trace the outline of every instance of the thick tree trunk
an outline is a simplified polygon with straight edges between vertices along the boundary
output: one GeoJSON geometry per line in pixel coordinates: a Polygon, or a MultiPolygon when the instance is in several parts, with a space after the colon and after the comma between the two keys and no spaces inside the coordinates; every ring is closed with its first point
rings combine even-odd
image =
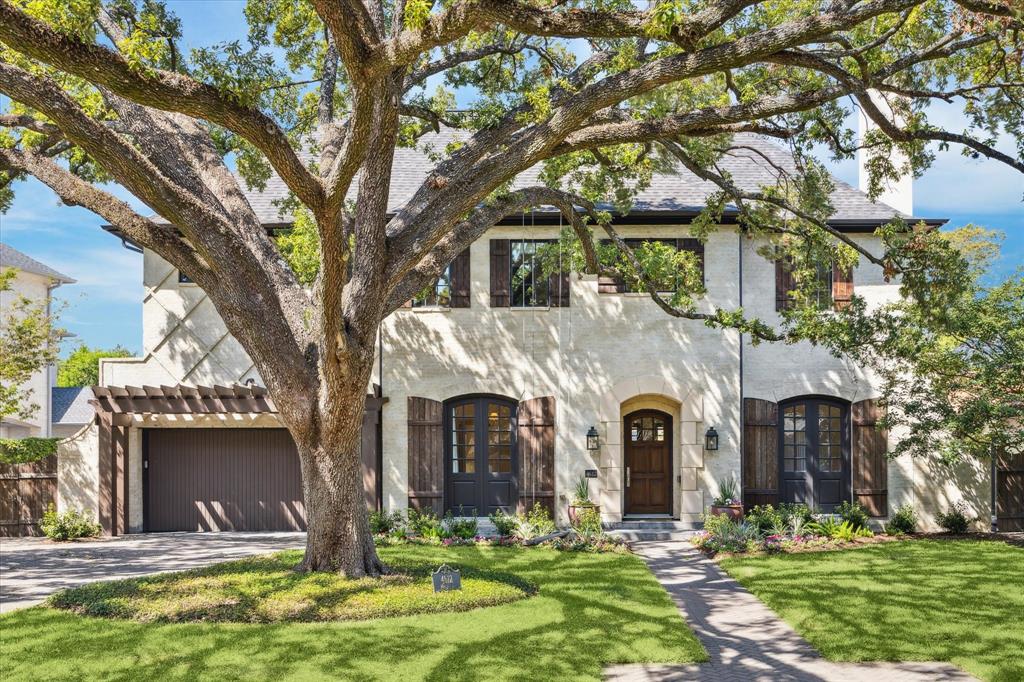
{"type": "Polygon", "coordinates": [[[377,556],[372,535],[369,528],[367,508],[363,488],[359,441],[344,443],[352,439],[333,439],[325,433],[318,443],[312,447],[299,446],[308,529],[305,556],[299,570],[339,572],[350,578],[379,575],[387,571],[377,556]]]}

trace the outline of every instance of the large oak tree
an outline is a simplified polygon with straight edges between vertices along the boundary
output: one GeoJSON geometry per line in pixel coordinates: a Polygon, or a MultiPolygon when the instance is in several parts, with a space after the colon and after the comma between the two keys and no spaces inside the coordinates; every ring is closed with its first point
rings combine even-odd
{"type": "Polygon", "coordinates": [[[765,256],[787,257],[808,288],[816,262],[870,260],[910,283],[926,282],[941,250],[925,233],[897,221],[882,231],[887,253],[874,255],[828,225],[830,180],[806,152],[821,144],[841,159],[868,147],[876,189],[888,178],[926,168],[938,141],[1022,170],[1022,15],[1019,0],[500,0],[252,0],[246,8],[250,40],[182,52],[179,21],[156,0],[0,0],[0,91],[11,100],[1,119],[0,170],[8,202],[11,181],[30,174],[53,189],[65,203],[92,209],[134,242],[155,251],[201,286],[260,371],[300,452],[309,528],[304,567],[356,576],[382,571],[370,536],[360,488],[358,442],[379,322],[431,282],[452,259],[503,216],[543,205],[557,208],[570,226],[565,240],[587,272],[615,270],[636,279],[669,315],[738,329],[762,340],[794,334],[745,318],[741,310],[696,311],[692,260],[625,246],[598,203],[612,196],[620,210],[653,173],[681,166],[719,187],[692,229],[705,237],[729,201],[740,209],[742,228],[769,241],[765,256]],[[754,132],[785,140],[800,163],[771,187],[739,187],[717,164],[738,132],[754,132]],[[292,193],[287,207],[314,247],[294,269],[256,217],[229,165],[256,186],[276,172],[292,193]],[[436,166],[405,205],[389,211],[388,190],[394,149],[443,124],[469,130],[463,143],[434,151],[436,166]],[[967,130],[945,130],[927,120],[932,100],[961,102],[970,120],[967,130]],[[107,181],[120,184],[160,216],[144,217],[102,187],[107,181]],[[859,142],[847,124],[855,107],[877,123],[878,131],[859,142]],[[544,185],[513,188],[511,182],[522,170],[542,164],[544,185]],[[684,283],[673,297],[655,293],[667,267],[684,283]],[[594,228],[605,231],[620,252],[609,259],[592,237],[594,228]],[[1003,135],[1019,142],[1015,154],[999,150],[1003,135]]]}

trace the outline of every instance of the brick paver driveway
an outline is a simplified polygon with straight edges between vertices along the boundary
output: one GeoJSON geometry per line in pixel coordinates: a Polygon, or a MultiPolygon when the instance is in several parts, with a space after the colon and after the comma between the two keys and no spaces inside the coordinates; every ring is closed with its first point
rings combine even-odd
{"type": "Polygon", "coordinates": [[[0,612],[37,604],[60,589],[94,581],[124,578],[163,572],[189,569],[244,556],[304,546],[304,533],[161,533],[136,535],[71,543],[54,543],[41,538],[0,539],[0,612]]]}
{"type": "Polygon", "coordinates": [[[711,659],[709,663],[697,665],[619,665],[606,670],[606,679],[624,682],[683,680],[699,680],[708,682],[790,681],[883,682],[943,682],[973,680],[971,676],[948,663],[836,663],[825,660],[800,636],[757,598],[685,542],[648,542],[634,545],[681,610],[685,619],[705,647],[711,659]]]}

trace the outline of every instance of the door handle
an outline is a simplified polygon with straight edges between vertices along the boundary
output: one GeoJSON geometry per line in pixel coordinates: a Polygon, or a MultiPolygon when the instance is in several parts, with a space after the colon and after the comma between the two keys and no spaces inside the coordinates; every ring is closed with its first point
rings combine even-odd
{"type": "Polygon", "coordinates": [[[630,467],[626,467],[626,476],[625,485],[627,488],[630,487],[630,467]]]}

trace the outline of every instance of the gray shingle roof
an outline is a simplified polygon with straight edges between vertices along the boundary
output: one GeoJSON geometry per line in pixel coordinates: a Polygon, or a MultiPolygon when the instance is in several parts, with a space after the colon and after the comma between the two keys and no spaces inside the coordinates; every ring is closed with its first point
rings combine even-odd
{"type": "Polygon", "coordinates": [[[88,387],[52,387],[52,424],[85,424],[92,420],[95,413],[94,409],[88,402],[93,396],[88,387]]]}
{"type": "Polygon", "coordinates": [[[0,268],[13,267],[22,271],[52,278],[63,283],[74,283],[75,280],[36,260],[6,244],[0,242],[0,268]]]}
{"type": "MultiPolygon", "coordinates": [[[[764,185],[775,185],[778,172],[775,166],[793,172],[796,167],[793,157],[788,151],[762,137],[751,134],[740,134],[734,137],[734,143],[751,149],[737,149],[722,159],[721,167],[732,175],[734,182],[743,189],[753,191],[764,185]]],[[[707,196],[718,190],[716,186],[697,177],[679,165],[674,173],[655,175],[649,187],[638,193],[632,211],[643,213],[652,212],[694,213],[702,209],[707,196]]],[[[443,128],[440,133],[429,133],[423,136],[416,148],[398,148],[395,153],[388,210],[397,210],[409,200],[436,164],[428,156],[427,149],[442,153],[448,143],[467,137],[469,132],[443,128]]],[[[885,221],[902,214],[886,204],[872,201],[861,191],[834,178],[835,187],[831,199],[837,213],[831,217],[833,221],[885,221]]],[[[263,223],[290,223],[290,217],[281,215],[275,202],[287,197],[287,189],[278,176],[274,175],[268,180],[264,191],[246,191],[248,199],[263,223]]],[[[523,172],[514,182],[515,188],[541,184],[538,177],[540,169],[536,167],[523,172]]]]}

